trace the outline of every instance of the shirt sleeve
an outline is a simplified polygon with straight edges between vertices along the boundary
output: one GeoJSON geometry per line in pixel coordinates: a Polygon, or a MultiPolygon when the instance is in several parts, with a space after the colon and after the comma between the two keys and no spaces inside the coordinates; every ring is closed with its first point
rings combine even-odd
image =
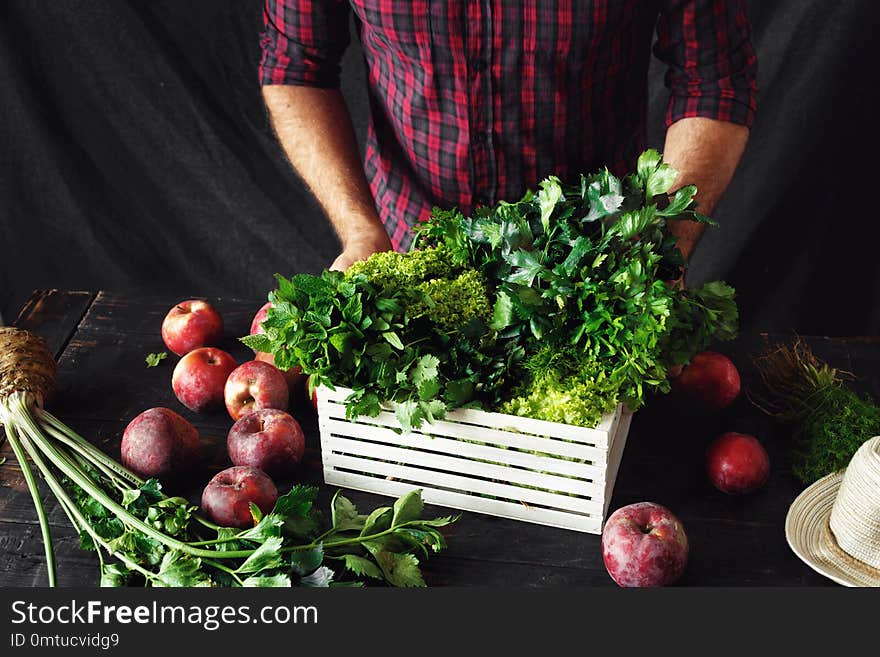
{"type": "Polygon", "coordinates": [[[666,119],[667,126],[683,118],[704,117],[726,121],[751,127],[757,107],[757,58],[750,39],[751,28],[745,12],[745,0],[669,0],[663,3],[657,26],[657,41],[654,53],[669,66],[665,82],[671,93],[666,119]]]}
{"type": "Polygon", "coordinates": [[[349,41],[349,0],[265,0],[263,13],[264,29],[261,39],[262,56],[259,68],[259,77],[262,85],[291,85],[334,88],[339,86],[340,62],[349,41]]]}

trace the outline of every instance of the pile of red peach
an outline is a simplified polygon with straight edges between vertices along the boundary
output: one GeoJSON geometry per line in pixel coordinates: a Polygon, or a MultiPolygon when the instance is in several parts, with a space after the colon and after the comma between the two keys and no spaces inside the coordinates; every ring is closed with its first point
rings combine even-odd
{"type": "MultiPolygon", "coordinates": [[[[227,436],[226,449],[233,466],[218,473],[205,487],[201,500],[202,509],[213,520],[222,526],[245,527],[253,524],[252,502],[264,513],[271,510],[278,496],[272,477],[285,477],[292,474],[304,456],[305,442],[300,424],[288,412],[290,394],[303,386],[303,377],[298,366],[284,372],[276,368],[271,354],[256,353],[253,360],[240,364],[228,353],[216,347],[223,338],[223,322],[219,313],[205,300],[188,300],[175,305],[167,314],[162,325],[162,337],[167,349],[181,357],[174,369],[171,384],[177,400],[191,411],[202,413],[225,407],[234,422],[227,436]]],[[[123,464],[140,476],[171,480],[185,472],[200,459],[199,433],[192,424],[171,409],[158,407],[146,410],[131,421],[123,434],[121,452],[123,464]]],[[[260,333],[269,307],[268,302],[256,313],[251,326],[251,334],[260,333]]]]}

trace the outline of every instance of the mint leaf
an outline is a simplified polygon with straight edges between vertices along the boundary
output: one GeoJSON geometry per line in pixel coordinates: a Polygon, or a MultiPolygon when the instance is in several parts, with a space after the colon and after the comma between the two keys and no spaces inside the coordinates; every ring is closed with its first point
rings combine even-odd
{"type": "Polygon", "coordinates": [[[452,407],[459,407],[472,400],[474,396],[474,386],[472,381],[466,380],[450,381],[446,384],[444,397],[452,407]]]}
{"type": "Polygon", "coordinates": [[[241,337],[238,340],[254,351],[260,353],[272,353],[274,350],[274,343],[266,333],[263,333],[241,337]]]}
{"type": "Polygon", "coordinates": [[[399,337],[396,332],[391,331],[387,331],[382,333],[382,337],[390,344],[394,347],[399,350],[404,350],[404,345],[399,337]]]}

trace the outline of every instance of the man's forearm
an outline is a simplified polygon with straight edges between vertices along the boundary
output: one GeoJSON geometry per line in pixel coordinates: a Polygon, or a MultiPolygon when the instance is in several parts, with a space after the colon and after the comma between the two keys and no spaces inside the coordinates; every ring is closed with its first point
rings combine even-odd
{"type": "MultiPolygon", "coordinates": [[[[667,132],[664,150],[664,161],[679,171],[679,176],[673,189],[692,184],[698,187],[697,201],[699,213],[709,215],[713,212],[730,182],[739,163],[748,140],[749,130],[743,126],[727,122],[704,118],[685,118],[671,125],[667,132]]],[[[679,247],[686,258],[690,257],[704,229],[704,225],[689,221],[676,221],[669,224],[669,231],[677,237],[679,247]]]]}
{"type": "Polygon", "coordinates": [[[291,163],[315,196],[335,228],[343,247],[343,254],[333,266],[343,269],[355,260],[364,258],[374,251],[390,249],[390,242],[378,216],[363,170],[348,110],[339,90],[294,86],[265,86],[262,91],[276,134],[291,163]]]}

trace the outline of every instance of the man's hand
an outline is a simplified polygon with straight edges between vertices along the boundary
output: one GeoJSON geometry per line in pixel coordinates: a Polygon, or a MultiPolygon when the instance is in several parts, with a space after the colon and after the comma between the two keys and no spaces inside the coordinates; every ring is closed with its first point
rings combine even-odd
{"type": "Polygon", "coordinates": [[[345,271],[354,262],[365,260],[374,253],[391,250],[392,246],[386,232],[382,230],[359,233],[344,242],[342,253],[335,260],[330,267],[331,270],[345,271]]]}

